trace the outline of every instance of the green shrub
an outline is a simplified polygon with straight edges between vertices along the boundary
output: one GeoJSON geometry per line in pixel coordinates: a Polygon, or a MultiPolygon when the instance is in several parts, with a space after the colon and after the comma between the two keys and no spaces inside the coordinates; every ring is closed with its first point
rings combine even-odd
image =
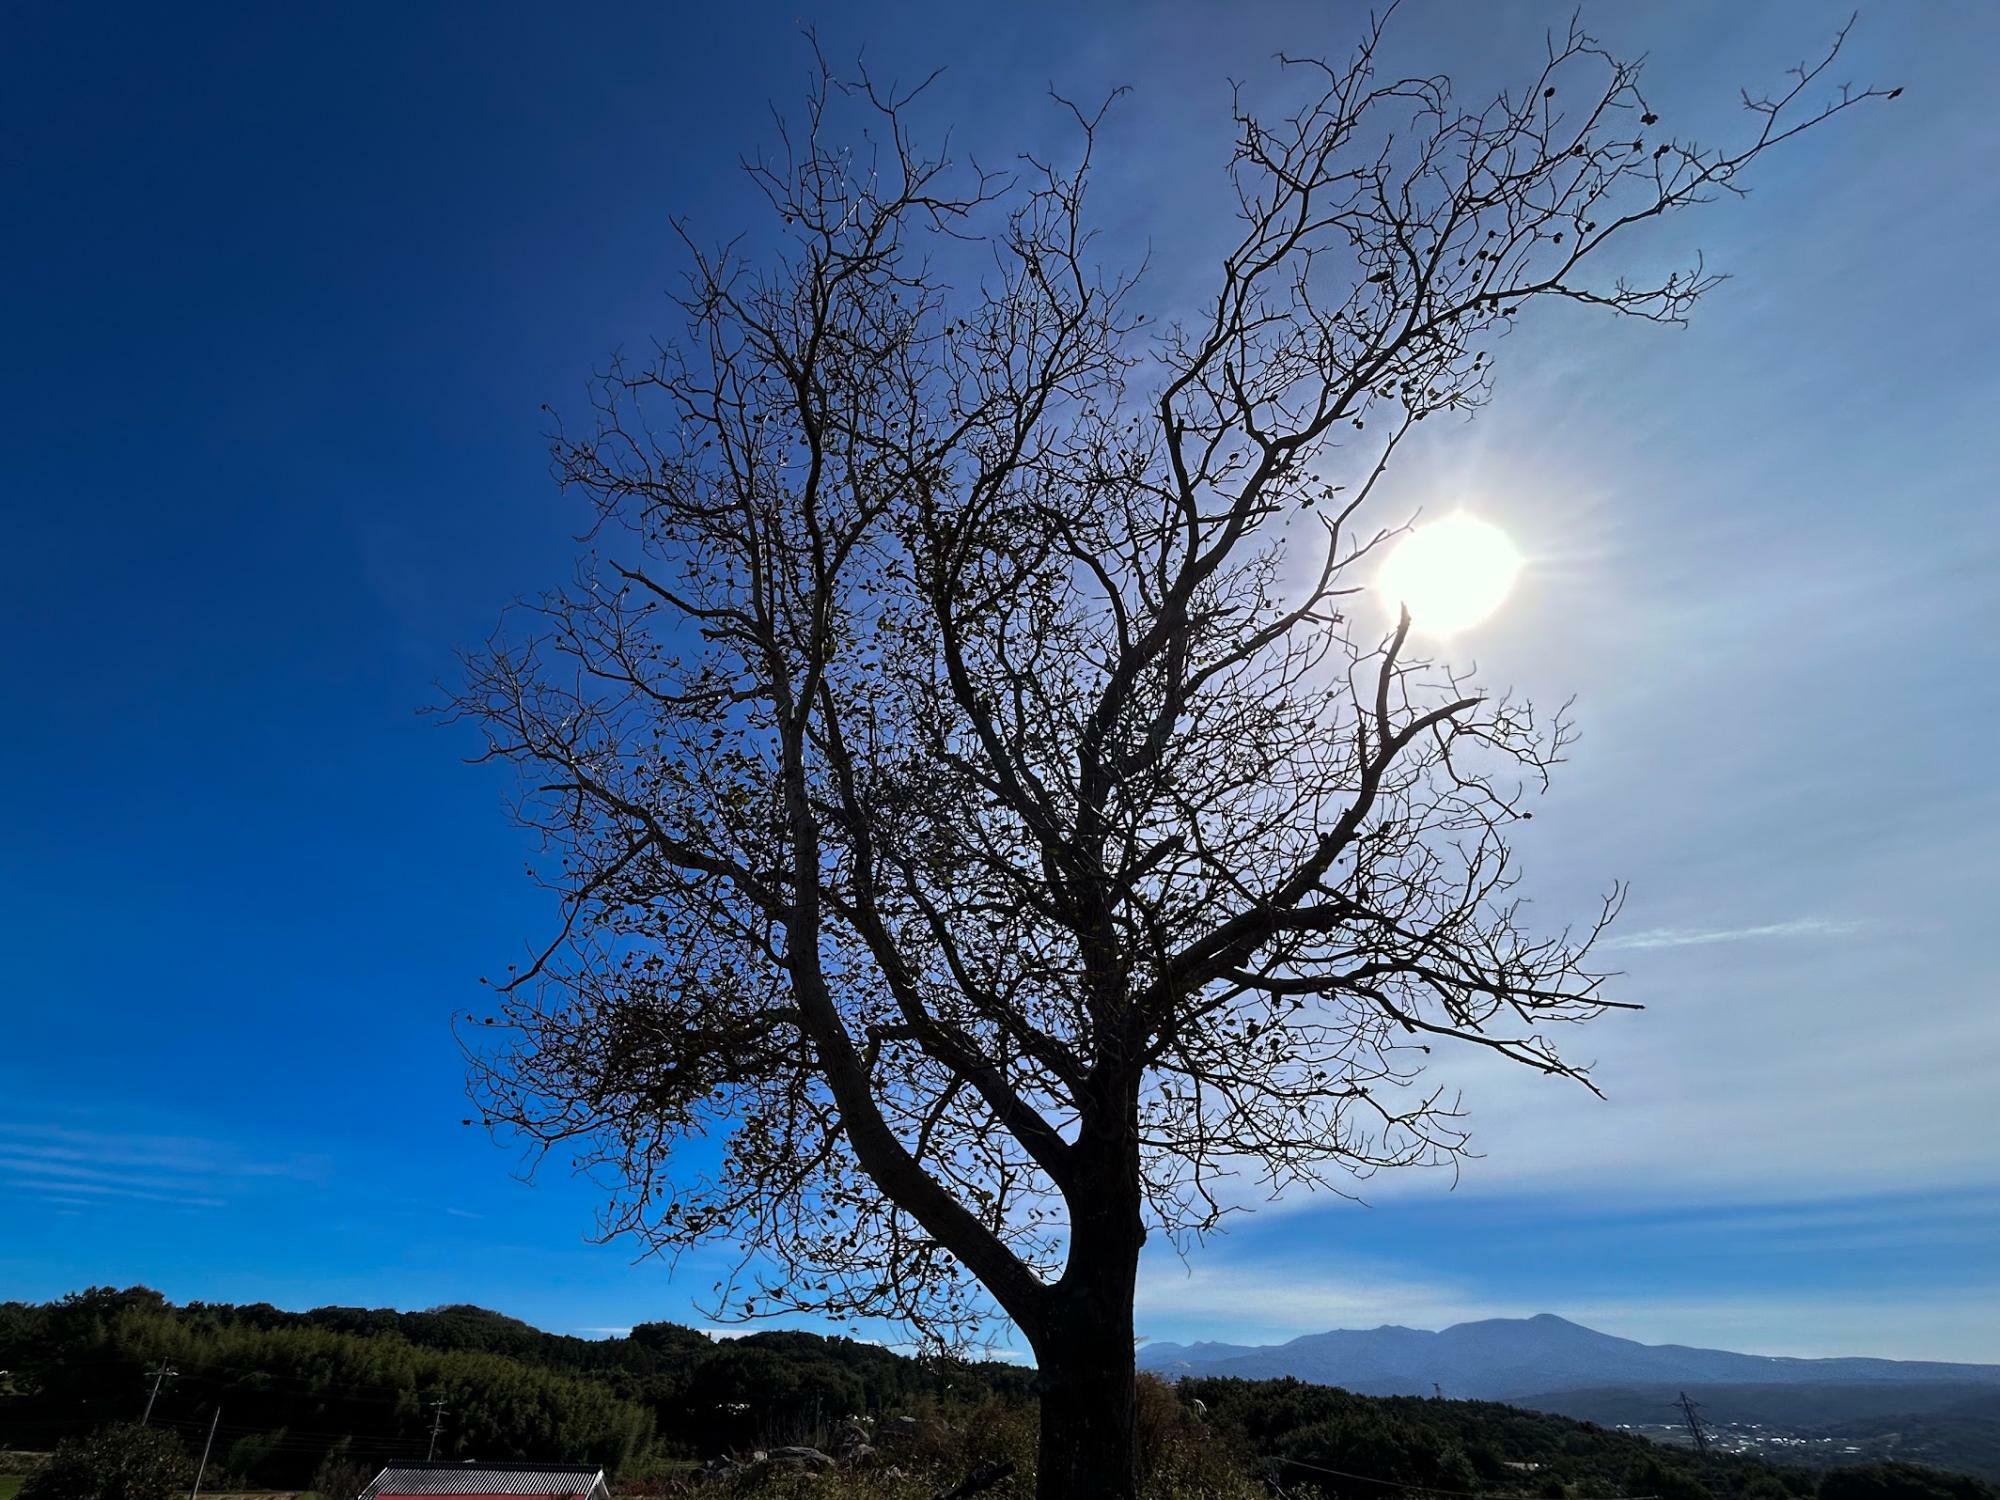
{"type": "Polygon", "coordinates": [[[128,1424],[105,1426],[83,1437],[63,1442],[22,1486],[18,1500],[173,1500],[190,1487],[195,1472],[178,1438],[167,1430],[128,1424]]]}

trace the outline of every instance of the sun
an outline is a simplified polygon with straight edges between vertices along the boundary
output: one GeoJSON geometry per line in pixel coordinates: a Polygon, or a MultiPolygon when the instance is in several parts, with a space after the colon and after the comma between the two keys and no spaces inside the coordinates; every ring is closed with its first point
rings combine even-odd
{"type": "Polygon", "coordinates": [[[1414,627],[1434,636],[1451,636],[1488,618],[1509,597],[1522,565],[1522,557],[1506,534],[1496,526],[1462,511],[1415,529],[1394,548],[1378,576],[1377,587],[1392,606],[1408,607],[1414,627]]]}

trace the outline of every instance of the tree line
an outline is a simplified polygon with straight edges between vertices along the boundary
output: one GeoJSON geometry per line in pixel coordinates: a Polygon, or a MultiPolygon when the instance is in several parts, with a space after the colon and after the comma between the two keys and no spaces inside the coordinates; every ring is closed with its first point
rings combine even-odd
{"type": "Polygon", "coordinates": [[[1033,1376],[997,1364],[948,1367],[911,1360],[855,1340],[773,1331],[723,1343],[670,1323],[642,1324],[622,1338],[591,1340],[550,1334],[483,1308],[456,1306],[418,1312],[332,1307],[290,1313],[267,1305],[171,1304],[156,1291],[92,1289],[46,1304],[0,1303],[0,1368],[12,1372],[0,1387],[0,1447],[44,1450],[110,1423],[139,1420],[161,1362],[176,1373],[164,1380],[150,1420],[199,1444],[214,1412],[222,1410],[213,1462],[233,1480],[257,1486],[303,1487],[327,1465],[370,1470],[389,1460],[423,1459],[438,1425],[437,1458],[600,1463],[612,1474],[642,1472],[649,1462],[792,1438],[837,1416],[1001,1390],[1025,1400],[1033,1376]]]}
{"type": "MultiPolygon", "coordinates": [[[[295,1313],[267,1305],[173,1304],[151,1289],[92,1289],[39,1305],[0,1302],[0,1449],[60,1450],[30,1500],[113,1500],[91,1476],[182,1471],[221,1408],[209,1486],[308,1488],[345,1500],[386,1461],[424,1458],[437,1422],[439,1459],[599,1463],[626,1489],[656,1487],[670,1461],[819,1438],[846,1416],[923,1414],[927,1452],[942,1474],[960,1471],[981,1441],[1029,1471],[1039,1404],[1039,1373],[1003,1364],[925,1361],[857,1340],[775,1330],[721,1343],[673,1323],[640,1324],[623,1337],[593,1340],[550,1334],[486,1309],[459,1305],[416,1312],[330,1307],[295,1313]],[[160,1367],[167,1368],[143,1443],[118,1428],[141,1420],[160,1367]]],[[[1360,1500],[1471,1496],[1510,1500],[2000,1500],[2000,1489],[1975,1478],[1899,1464],[1869,1464],[1821,1473],[1743,1455],[1698,1455],[1590,1423],[1489,1402],[1363,1396],[1294,1380],[1200,1379],[1140,1382],[1139,1473],[1143,1494],[1283,1493],[1360,1500]]]]}

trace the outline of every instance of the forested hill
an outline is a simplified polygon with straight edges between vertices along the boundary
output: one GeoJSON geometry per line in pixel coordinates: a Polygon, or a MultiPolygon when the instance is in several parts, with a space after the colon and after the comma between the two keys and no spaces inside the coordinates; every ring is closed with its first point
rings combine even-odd
{"type": "MultiPolygon", "coordinates": [[[[846,1415],[913,1414],[938,1448],[931,1458],[954,1477],[966,1467],[959,1439],[1012,1443],[1025,1464],[1033,1453],[1034,1373],[1003,1364],[928,1364],[859,1341],[771,1331],[721,1343],[674,1324],[641,1325],[624,1338],[589,1340],[549,1334],[485,1309],[457,1306],[423,1312],[170,1303],[154,1291],[93,1289],[46,1305],[0,1304],[0,1449],[46,1450],[65,1438],[140,1417],[161,1361],[178,1373],[164,1382],[151,1419],[199,1450],[213,1414],[222,1412],[209,1488],[264,1487],[353,1495],[385,1460],[424,1458],[436,1422],[439,1459],[600,1463],[626,1488],[658,1480],[669,1462],[789,1442],[822,1442],[846,1415]]],[[[1657,1500],[2000,1500],[2000,1491],[1978,1480],[1899,1465],[1866,1465],[1818,1473],[1745,1455],[1696,1455],[1581,1421],[1486,1402],[1364,1396],[1292,1380],[1191,1379],[1142,1391],[1142,1433],[1169,1444],[1176,1429],[1212,1463],[1283,1489],[1360,1500],[1462,1495],[1480,1500],[1631,1496],[1657,1500]]]]}
{"type": "Polygon", "coordinates": [[[1976,1477],[1908,1463],[1869,1461],[1816,1470],[1751,1454],[1711,1452],[1655,1444],[1634,1434],[1494,1402],[1362,1395],[1287,1378],[1254,1381],[1195,1377],[1179,1382],[1178,1395],[1202,1402],[1214,1430],[1228,1434],[1263,1475],[1281,1482],[1286,1494],[1309,1485],[1348,1500],[1440,1500],[1444,1497],[1642,1497],[1646,1500],[2000,1500],[2000,1489],[1976,1477]]]}
{"type": "Polygon", "coordinates": [[[486,1309],[461,1305],[419,1312],[329,1307],[294,1313],[266,1305],[170,1304],[156,1291],[95,1289],[42,1305],[0,1303],[0,1446],[39,1449],[108,1421],[138,1419],[162,1359],[179,1373],[165,1382],[152,1420],[200,1438],[218,1405],[222,1412],[217,1454],[235,1480],[281,1487],[305,1485],[328,1458],[361,1468],[426,1454],[438,1399],[445,1402],[437,1458],[596,1462],[617,1473],[650,1458],[788,1440],[835,1415],[909,1406],[925,1399],[990,1391],[1026,1399],[1033,1376],[997,1363],[940,1368],[853,1340],[771,1331],[721,1343],[671,1323],[640,1325],[624,1338],[593,1340],[550,1334],[486,1309]]]}

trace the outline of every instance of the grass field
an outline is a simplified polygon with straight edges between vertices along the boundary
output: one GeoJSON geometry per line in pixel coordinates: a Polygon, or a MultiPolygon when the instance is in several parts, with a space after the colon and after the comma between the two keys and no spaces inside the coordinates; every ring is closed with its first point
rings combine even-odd
{"type": "MultiPolygon", "coordinates": [[[[306,1500],[299,1492],[288,1491],[278,1492],[254,1492],[228,1491],[218,1493],[211,1497],[205,1495],[203,1500],[306,1500]]],[[[26,1479],[24,1474],[0,1474],[0,1500],[13,1500],[26,1479]]]]}

